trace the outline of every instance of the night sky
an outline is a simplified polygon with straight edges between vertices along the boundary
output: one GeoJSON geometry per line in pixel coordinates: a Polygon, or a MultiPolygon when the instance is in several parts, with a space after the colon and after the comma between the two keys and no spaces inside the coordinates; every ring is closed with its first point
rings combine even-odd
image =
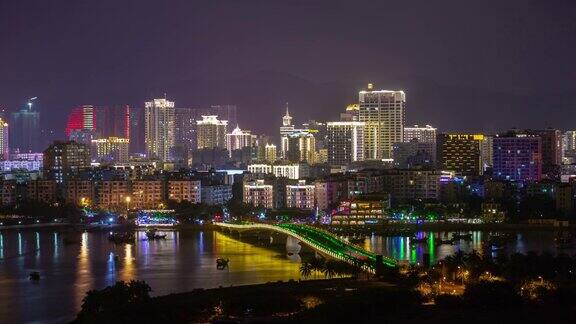
{"type": "Polygon", "coordinates": [[[180,107],[200,107],[212,104],[238,104],[240,127],[276,135],[287,100],[298,123],[308,119],[335,120],[347,104],[357,100],[357,92],[368,82],[374,82],[377,88],[404,89],[407,93],[407,118],[409,123],[432,124],[445,131],[496,131],[514,127],[554,127],[573,130],[576,117],[576,1],[537,0],[473,1],[414,1],[262,0],[199,1],[139,0],[0,0],[0,107],[12,112],[24,104],[27,98],[38,95],[44,128],[54,129],[61,138],[67,114],[72,106],[80,104],[110,105],[125,104],[141,107],[146,99],[165,94],[180,107]]]}

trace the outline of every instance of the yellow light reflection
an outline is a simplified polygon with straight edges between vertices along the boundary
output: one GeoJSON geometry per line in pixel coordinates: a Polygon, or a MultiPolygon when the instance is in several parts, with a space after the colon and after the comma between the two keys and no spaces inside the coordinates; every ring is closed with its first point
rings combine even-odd
{"type": "Polygon", "coordinates": [[[92,289],[93,281],[93,277],[91,271],[91,263],[89,250],[88,243],[88,233],[84,232],[81,237],[81,242],[77,265],[76,274],[76,281],[74,286],[75,294],[76,309],[81,309],[82,300],[84,297],[86,292],[92,289]]]}
{"type": "Polygon", "coordinates": [[[130,244],[126,244],[125,246],[124,253],[124,265],[122,269],[121,278],[121,280],[125,281],[129,281],[133,279],[135,279],[136,273],[136,268],[132,249],[134,245],[130,244]]]}
{"type": "MultiPolygon", "coordinates": [[[[229,258],[229,269],[221,271],[224,277],[228,273],[234,273],[234,278],[244,277],[241,281],[246,284],[280,280],[299,279],[300,275],[299,271],[300,263],[291,261],[281,256],[279,252],[270,249],[258,247],[232,238],[214,230],[214,249],[216,252],[212,264],[207,266],[216,267],[216,258],[229,258]]],[[[226,281],[225,284],[233,284],[226,281]]]]}

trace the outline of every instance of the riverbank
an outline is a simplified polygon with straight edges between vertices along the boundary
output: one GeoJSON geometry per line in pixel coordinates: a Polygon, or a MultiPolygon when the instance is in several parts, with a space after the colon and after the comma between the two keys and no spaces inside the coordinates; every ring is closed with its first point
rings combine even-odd
{"type": "Polygon", "coordinates": [[[506,312],[502,312],[500,307],[488,307],[446,303],[438,304],[425,304],[419,294],[409,286],[399,282],[393,283],[347,279],[279,282],[257,285],[201,290],[152,298],[143,302],[117,308],[94,314],[80,314],[75,323],[118,322],[160,322],[195,323],[199,322],[226,323],[354,323],[389,322],[401,323],[426,322],[460,323],[471,321],[477,323],[500,321],[522,322],[526,323],[551,321],[568,323],[570,319],[570,312],[561,312],[560,307],[553,306],[539,307],[528,307],[520,305],[508,305],[506,312]]]}
{"type": "Polygon", "coordinates": [[[392,223],[390,224],[362,226],[325,226],[325,228],[335,233],[349,234],[357,233],[386,235],[401,234],[411,234],[422,231],[488,231],[517,232],[540,231],[554,231],[563,230],[576,231],[576,225],[572,225],[564,227],[560,227],[549,225],[541,225],[510,223],[493,223],[479,224],[457,223],[428,223],[416,224],[392,223]]]}
{"type": "MultiPolygon", "coordinates": [[[[322,225],[323,228],[335,233],[344,235],[355,234],[397,235],[402,234],[410,235],[422,231],[432,231],[437,232],[448,231],[452,231],[519,232],[542,231],[576,231],[576,225],[572,225],[561,227],[546,224],[540,225],[529,224],[509,223],[472,224],[462,223],[426,223],[418,224],[390,223],[390,224],[355,226],[344,226],[322,225]]],[[[17,230],[53,228],[71,229],[91,231],[96,231],[100,230],[105,231],[142,230],[146,230],[150,227],[137,226],[133,224],[93,225],[72,224],[64,222],[56,223],[44,223],[24,225],[20,225],[0,226],[0,231],[5,230],[17,230]]],[[[209,224],[202,225],[196,224],[180,224],[175,226],[165,227],[159,227],[160,230],[171,231],[183,231],[218,230],[216,226],[209,224]]]]}

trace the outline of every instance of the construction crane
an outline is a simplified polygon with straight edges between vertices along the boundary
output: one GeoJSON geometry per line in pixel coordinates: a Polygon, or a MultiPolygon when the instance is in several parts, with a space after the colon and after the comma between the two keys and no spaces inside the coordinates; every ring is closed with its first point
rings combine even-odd
{"type": "Polygon", "coordinates": [[[28,101],[27,105],[28,105],[29,110],[33,109],[32,108],[33,103],[31,102],[37,99],[37,97],[31,97],[33,98],[29,98],[28,101]]]}

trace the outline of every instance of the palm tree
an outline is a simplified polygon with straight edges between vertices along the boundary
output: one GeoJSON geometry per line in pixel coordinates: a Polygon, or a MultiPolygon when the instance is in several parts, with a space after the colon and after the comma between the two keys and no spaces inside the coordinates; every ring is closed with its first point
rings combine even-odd
{"type": "Polygon", "coordinates": [[[311,263],[307,262],[303,262],[300,267],[300,275],[306,279],[311,275],[313,270],[312,265],[311,263]]]}
{"type": "Polygon", "coordinates": [[[323,271],[326,278],[331,278],[335,276],[336,275],[337,265],[335,262],[330,260],[324,263],[324,267],[323,271]]]}
{"type": "Polygon", "coordinates": [[[313,258],[310,262],[312,271],[316,273],[315,274],[319,272],[323,272],[325,265],[325,259],[321,258],[313,258]]]}

